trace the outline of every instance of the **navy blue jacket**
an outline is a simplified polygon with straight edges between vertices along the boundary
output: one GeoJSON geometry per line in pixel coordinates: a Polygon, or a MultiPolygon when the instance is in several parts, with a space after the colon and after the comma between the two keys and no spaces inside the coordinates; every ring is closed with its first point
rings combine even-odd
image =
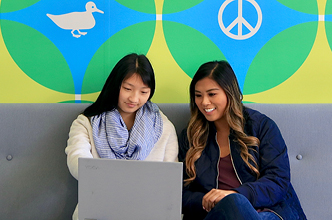
{"type": "MultiPolygon", "coordinates": [[[[248,135],[257,137],[260,141],[260,146],[249,150],[250,154],[254,157],[259,167],[260,176],[258,180],[256,174],[251,171],[249,167],[245,164],[240,155],[240,146],[234,141],[234,137],[231,130],[229,138],[230,142],[231,157],[233,161],[235,171],[237,174],[241,183],[240,187],[233,189],[246,197],[255,208],[267,208],[273,211],[280,217],[285,220],[306,219],[297,196],[290,182],[290,168],[286,145],[278,128],[273,120],[255,110],[244,108],[244,114],[246,121],[244,131],[248,135]]],[[[218,145],[216,141],[216,130],[214,124],[210,122],[209,131],[209,135],[206,147],[203,151],[201,156],[195,163],[197,176],[193,182],[183,188],[182,211],[185,219],[195,220],[204,219],[207,213],[202,207],[202,197],[213,188],[218,188],[218,163],[220,154],[218,145]]],[[[179,142],[180,147],[179,154],[179,160],[184,161],[186,153],[188,149],[188,142],[186,134],[186,130],[184,130],[181,135],[179,142]]],[[[184,164],[184,179],[187,178],[185,163],[184,164]]]]}

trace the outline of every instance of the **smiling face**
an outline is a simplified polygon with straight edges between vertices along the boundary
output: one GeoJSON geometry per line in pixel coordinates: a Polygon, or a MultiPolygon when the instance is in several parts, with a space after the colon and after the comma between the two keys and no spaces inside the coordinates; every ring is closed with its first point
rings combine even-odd
{"type": "Polygon", "coordinates": [[[150,94],[151,90],[148,86],[144,84],[141,77],[137,74],[133,74],[133,75],[126,79],[124,79],[121,85],[120,90],[118,104],[118,110],[123,118],[131,115],[136,113],[137,110],[141,107],[148,101],[150,94]]]}
{"type": "Polygon", "coordinates": [[[213,122],[224,121],[225,119],[225,110],[227,106],[227,98],[226,94],[216,81],[208,77],[206,77],[196,82],[195,88],[195,103],[200,111],[205,117],[209,121],[213,122]]]}

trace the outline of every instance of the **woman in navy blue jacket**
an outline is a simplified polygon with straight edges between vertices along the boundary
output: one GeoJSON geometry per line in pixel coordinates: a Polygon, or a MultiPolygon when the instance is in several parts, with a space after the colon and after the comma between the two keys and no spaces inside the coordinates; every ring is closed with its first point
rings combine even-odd
{"type": "Polygon", "coordinates": [[[242,106],[242,95],[235,75],[230,65],[225,61],[215,61],[203,64],[198,70],[192,80],[190,87],[190,98],[191,118],[187,129],[183,131],[179,142],[180,146],[179,160],[184,162],[184,182],[182,208],[185,220],[206,219],[204,220],[229,219],[239,220],[244,219],[282,219],[287,220],[306,219],[297,196],[290,182],[290,169],[287,148],[278,127],[271,119],[257,111],[242,106]]]}

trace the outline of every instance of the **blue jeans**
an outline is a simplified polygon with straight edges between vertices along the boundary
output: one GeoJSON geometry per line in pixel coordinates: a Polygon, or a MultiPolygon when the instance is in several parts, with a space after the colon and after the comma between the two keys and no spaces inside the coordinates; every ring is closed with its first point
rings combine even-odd
{"type": "Polygon", "coordinates": [[[207,215],[203,220],[281,220],[278,216],[272,212],[257,212],[253,207],[246,197],[240,194],[236,193],[235,194],[231,194],[227,196],[220,201],[216,205],[207,215]]]}

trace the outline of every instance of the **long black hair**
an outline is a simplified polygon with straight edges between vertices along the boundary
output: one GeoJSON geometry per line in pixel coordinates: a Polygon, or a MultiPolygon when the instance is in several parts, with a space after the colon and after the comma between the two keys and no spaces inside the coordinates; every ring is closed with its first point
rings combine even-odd
{"type": "Polygon", "coordinates": [[[110,111],[117,107],[121,85],[124,80],[130,77],[134,74],[138,74],[142,79],[143,83],[147,85],[151,90],[150,95],[148,100],[152,99],[155,89],[155,78],[153,69],[151,63],[145,55],[140,55],[133,53],[125,56],[115,65],[106,81],[100,94],[95,102],[84,110],[83,114],[88,117],[101,114],[101,113],[106,111],[110,111]]]}

